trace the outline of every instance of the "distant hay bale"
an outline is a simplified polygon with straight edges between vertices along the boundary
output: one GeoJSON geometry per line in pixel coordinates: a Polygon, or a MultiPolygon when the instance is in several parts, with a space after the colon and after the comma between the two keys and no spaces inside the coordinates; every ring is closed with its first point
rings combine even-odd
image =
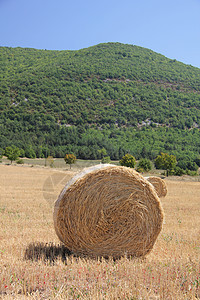
{"type": "Polygon", "coordinates": [[[54,223],[56,232],[59,238],[69,250],[78,255],[86,255],[92,257],[108,257],[119,258],[124,255],[138,257],[143,256],[150,252],[162,228],[163,218],[163,212],[161,204],[157,195],[151,184],[142,176],[131,168],[114,166],[115,165],[99,165],[87,169],[73,178],[64,188],[55,204],[54,211],[54,223]]]}
{"type": "Polygon", "coordinates": [[[159,198],[160,197],[165,197],[167,194],[167,187],[165,181],[159,177],[152,176],[150,177],[146,177],[146,178],[154,187],[159,198]]]}

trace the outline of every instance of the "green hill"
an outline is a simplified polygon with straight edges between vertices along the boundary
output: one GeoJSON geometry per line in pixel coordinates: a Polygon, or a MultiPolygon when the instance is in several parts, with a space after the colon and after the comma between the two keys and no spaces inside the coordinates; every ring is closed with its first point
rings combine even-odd
{"type": "Polygon", "coordinates": [[[39,157],[44,155],[46,151],[53,156],[62,157],[68,152],[73,152],[80,158],[99,158],[99,149],[105,148],[112,159],[119,159],[124,153],[129,152],[133,154],[138,158],[143,157],[153,158],[161,151],[166,151],[181,157],[189,156],[197,157],[199,153],[200,141],[200,69],[167,58],[162,55],[141,47],[116,43],[107,43],[75,51],[56,51],[0,47],[0,147],[4,148],[9,145],[15,145],[25,150],[26,157],[35,154],[39,157]]]}

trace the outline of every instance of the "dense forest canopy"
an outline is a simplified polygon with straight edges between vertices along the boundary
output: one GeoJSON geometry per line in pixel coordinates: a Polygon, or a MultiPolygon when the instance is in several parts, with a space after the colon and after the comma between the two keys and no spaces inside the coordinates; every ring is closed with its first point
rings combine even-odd
{"type": "Polygon", "coordinates": [[[75,51],[57,51],[16,48],[0,47],[0,148],[13,145],[23,149],[28,157],[36,156],[41,157],[47,154],[62,158],[67,153],[73,152],[78,158],[91,159],[99,158],[99,149],[105,148],[109,156],[113,159],[120,159],[125,153],[129,152],[137,158],[146,157],[152,159],[162,151],[166,151],[180,157],[198,157],[200,147],[200,69],[182,63],[141,47],[116,43],[107,43],[75,51]]]}

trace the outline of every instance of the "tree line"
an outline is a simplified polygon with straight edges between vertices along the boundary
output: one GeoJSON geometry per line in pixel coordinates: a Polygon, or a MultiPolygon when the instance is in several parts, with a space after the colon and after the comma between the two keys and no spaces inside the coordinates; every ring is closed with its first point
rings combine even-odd
{"type": "MultiPolygon", "coordinates": [[[[154,160],[153,162],[146,158],[141,158],[137,164],[136,170],[139,172],[147,172],[151,170],[153,163],[157,169],[161,169],[166,170],[166,175],[175,175],[180,176],[185,174],[190,175],[198,175],[198,170],[200,166],[200,157],[193,161],[185,159],[183,160],[177,161],[176,156],[161,152],[154,160]]],[[[22,158],[24,153],[23,150],[16,147],[10,147],[10,146],[3,149],[0,148],[0,160],[5,155],[10,161],[12,165],[13,160],[19,164],[23,164],[24,162],[22,158]]],[[[132,154],[127,153],[119,160],[119,164],[126,167],[135,168],[136,164],[136,159],[132,154]]],[[[110,156],[107,156],[107,152],[105,148],[98,150],[98,152],[101,158],[101,163],[110,163],[111,161],[110,156]]],[[[65,162],[70,165],[71,170],[71,165],[75,163],[77,159],[73,153],[67,153],[64,157],[65,162]]],[[[49,161],[49,165],[53,168],[53,163],[54,161],[53,156],[48,156],[47,159],[49,161]]]]}

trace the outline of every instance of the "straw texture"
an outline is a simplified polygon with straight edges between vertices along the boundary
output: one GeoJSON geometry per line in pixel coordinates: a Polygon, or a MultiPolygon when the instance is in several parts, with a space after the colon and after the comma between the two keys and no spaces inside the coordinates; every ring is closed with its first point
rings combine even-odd
{"type": "Polygon", "coordinates": [[[167,187],[165,181],[159,177],[151,176],[153,177],[148,177],[147,179],[154,187],[159,198],[160,197],[165,197],[167,194],[167,187]]]}
{"type": "Polygon", "coordinates": [[[140,257],[145,255],[151,251],[156,240],[162,228],[163,218],[163,211],[158,197],[152,185],[142,176],[131,168],[108,165],[102,165],[85,171],[71,180],[63,190],[55,204],[54,211],[54,222],[56,232],[59,238],[69,250],[78,255],[86,255],[92,257],[108,257],[119,258],[124,255],[140,257]]]}

